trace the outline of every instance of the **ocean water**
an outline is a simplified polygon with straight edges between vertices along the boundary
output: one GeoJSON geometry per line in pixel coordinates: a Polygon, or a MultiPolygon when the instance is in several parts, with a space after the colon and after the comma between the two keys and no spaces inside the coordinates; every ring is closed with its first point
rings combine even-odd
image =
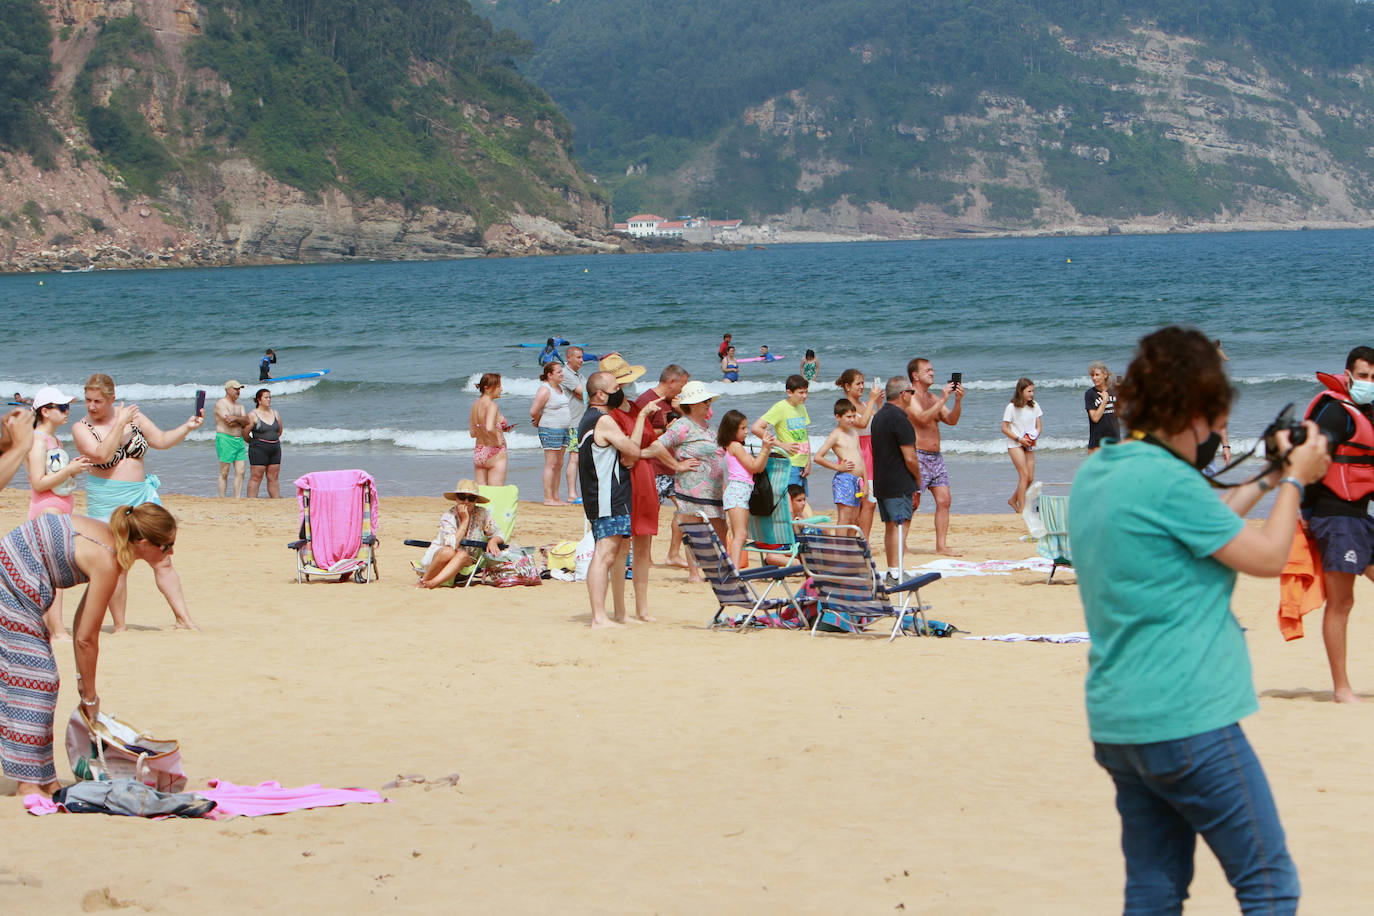
{"type": "MultiPolygon", "coordinates": [[[[1086,453],[1087,418],[1082,408],[1088,363],[1100,359],[1122,372],[1139,337],[1164,323],[1187,322],[1222,340],[1239,398],[1230,423],[1233,444],[1246,444],[1290,400],[1303,406],[1316,390],[1315,370],[1339,371],[1350,347],[1362,342],[1373,231],[1335,231],[1122,237],[825,244],[695,253],[0,276],[0,391],[29,394],[47,383],[79,396],[86,376],[103,371],[116,379],[118,399],[133,402],[165,429],[188,417],[197,387],[216,399],[231,376],[255,391],[257,359],[268,345],[278,352],[280,375],[328,367],[325,379],[274,385],[274,404],[284,419],[283,494],[298,475],[321,468],[362,467],[377,477],[382,495],[436,495],[472,471],[467,419],[481,372],[500,371],[504,380],[503,413],[514,423],[510,477],[527,499],[539,499],[542,455],[527,413],[538,383],[537,350],[516,347],[558,334],[649,367],[642,386],[675,361],[724,394],[715,410],[740,409],[753,419],[779,398],[807,347],[816,350],[822,367],[808,402],[815,444],[833,427],[834,378],[851,366],[871,377],[901,374],[911,356],[931,358],[939,381],[960,370],[967,390],[960,424],[943,430],[957,512],[1003,511],[1015,481],[999,422],[1019,376],[1033,378],[1045,416],[1037,477],[1066,483],[1086,453]],[[739,384],[720,383],[716,346],[730,330],[741,356],[754,355],[763,343],[785,359],[743,365],[739,384]]],[[[218,470],[209,430],[147,462],[167,492],[214,495],[218,470]]],[[[829,472],[818,468],[811,502],[829,506],[829,472]]]]}

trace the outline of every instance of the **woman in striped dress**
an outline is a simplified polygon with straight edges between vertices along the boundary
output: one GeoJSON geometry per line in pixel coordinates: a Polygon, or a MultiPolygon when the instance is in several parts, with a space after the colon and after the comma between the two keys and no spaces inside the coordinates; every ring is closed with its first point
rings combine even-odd
{"type": "Polygon", "coordinates": [[[57,590],[89,582],[73,621],[78,689],[82,711],[90,721],[98,716],[100,701],[95,687],[99,631],[119,576],[139,558],[152,565],[172,552],[176,534],[176,520],[158,504],[146,503],[137,507],[119,506],[107,524],[84,516],[43,514],[0,538],[0,764],[6,777],[18,783],[19,797],[34,793],[50,795],[59,788],[53,756],[53,718],[60,681],[43,617],[57,590]]]}

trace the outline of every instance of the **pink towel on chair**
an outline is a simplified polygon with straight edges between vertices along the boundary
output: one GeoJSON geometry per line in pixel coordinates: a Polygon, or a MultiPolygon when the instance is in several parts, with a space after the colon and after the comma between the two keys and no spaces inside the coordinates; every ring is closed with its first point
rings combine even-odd
{"type": "Polygon", "coordinates": [[[311,549],[316,567],[328,569],[341,560],[356,557],[361,546],[363,519],[363,489],[371,493],[371,524],[374,535],[378,530],[378,500],[373,478],[363,470],[314,471],[295,480],[302,522],[305,518],[306,496],[309,491],[311,531],[311,549]]]}

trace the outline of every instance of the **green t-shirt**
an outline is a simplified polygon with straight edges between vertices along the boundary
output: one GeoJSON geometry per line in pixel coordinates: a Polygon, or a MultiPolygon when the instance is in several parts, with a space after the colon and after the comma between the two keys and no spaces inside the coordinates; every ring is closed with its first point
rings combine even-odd
{"type": "Polygon", "coordinates": [[[761,418],[767,424],[772,426],[780,443],[797,442],[802,444],[802,449],[790,457],[790,463],[795,466],[806,467],[810,462],[810,444],[808,432],[809,417],[804,404],[794,407],[785,399],[774,404],[761,418]]]}
{"type": "Polygon", "coordinates": [[[1230,725],[1258,709],[1243,630],[1229,608],[1236,572],[1209,556],[1239,534],[1245,522],[1223,503],[1201,475],[1162,447],[1137,440],[1099,449],[1082,465],[1074,480],[1069,507],[1070,543],[1091,644],[1085,691],[1091,738],[1098,743],[1139,744],[1183,738],[1230,725]]]}

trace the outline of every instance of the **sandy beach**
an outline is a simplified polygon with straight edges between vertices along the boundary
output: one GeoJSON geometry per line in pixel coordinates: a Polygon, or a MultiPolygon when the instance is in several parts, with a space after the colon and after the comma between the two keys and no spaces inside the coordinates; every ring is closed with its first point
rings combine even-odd
{"type": "MultiPolygon", "coordinates": [[[[106,710],[159,737],[179,738],[192,790],[210,779],[379,788],[399,775],[461,776],[457,784],[409,785],[383,791],[392,802],[225,821],[154,821],[86,815],[29,816],[14,797],[1,800],[0,912],[18,914],[113,910],[179,913],[509,912],[636,913],[1107,913],[1120,911],[1122,866],[1110,780],[1092,761],[1081,694],[1087,646],[928,639],[811,638],[795,632],[708,632],[712,593],[674,568],[654,571],[653,623],[592,633],[584,585],[552,581],[535,588],[416,591],[404,537],[430,538],[446,501],[383,496],[379,583],[295,583],[296,502],[166,498],[181,523],[175,559],[200,633],[177,632],[145,566],[132,572],[128,632],[102,636],[98,687],[106,710]]],[[[1248,632],[1262,711],[1243,723],[1267,770],[1303,881],[1305,913],[1367,913],[1374,886],[1368,867],[1374,796],[1363,769],[1374,756],[1374,703],[1351,709],[1332,705],[1318,621],[1309,618],[1307,639],[1285,645],[1274,624],[1277,584],[1241,577],[1235,607],[1248,632]]],[[[1046,586],[1042,575],[1024,570],[1005,576],[947,579],[922,592],[936,616],[974,634],[1067,632],[1084,628],[1073,575],[1046,586]]],[[[950,541],[970,559],[1021,559],[1033,554],[1017,516],[954,516],[950,541]]],[[[537,546],[582,534],[582,510],[522,503],[514,540],[537,546]]],[[[1374,590],[1360,585],[1349,651],[1355,683],[1374,699],[1374,590]]],[[[1237,906],[1214,858],[1201,848],[1190,913],[1234,913],[1237,906]]],[[[58,645],[61,723],[77,704],[70,643],[58,645]]],[[[6,530],[24,519],[28,492],[1,492],[6,530]]],[[[913,547],[931,549],[929,515],[918,517],[913,547]]],[[[58,777],[72,780],[58,731],[58,777]]]]}

